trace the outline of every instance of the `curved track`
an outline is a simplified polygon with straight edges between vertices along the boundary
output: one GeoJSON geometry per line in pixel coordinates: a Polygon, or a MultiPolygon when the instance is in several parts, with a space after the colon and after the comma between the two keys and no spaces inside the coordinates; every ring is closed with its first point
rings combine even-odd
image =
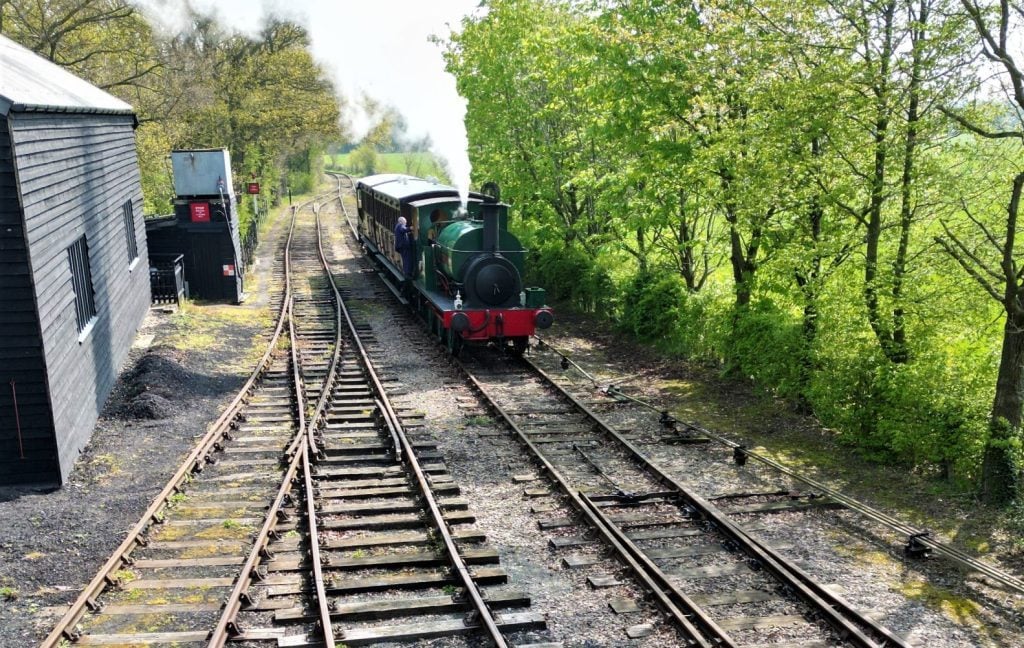
{"type": "MultiPolygon", "coordinates": [[[[839,584],[818,582],[787,554],[788,547],[775,547],[758,537],[758,523],[750,519],[764,513],[846,505],[849,499],[829,490],[823,499],[816,493],[734,493],[712,499],[690,489],[649,456],[630,437],[609,425],[589,406],[627,399],[614,389],[607,390],[608,401],[583,402],[568,392],[536,365],[463,352],[466,362],[458,364],[480,395],[510,427],[540,473],[557,486],[569,503],[569,514],[542,522],[543,526],[564,537],[551,542],[567,551],[592,544],[596,536],[612,549],[668,613],[691,645],[714,646],[759,644],[772,636],[793,637],[793,645],[905,646],[906,641],[842,599],[839,584]]],[[[664,413],[660,423],[672,432],[678,443],[702,443],[717,437],[695,426],[686,426],[664,413]]],[[[732,444],[738,465],[755,454],[732,444]]],[[[930,545],[928,537],[911,538],[930,545]]]]}
{"type": "Polygon", "coordinates": [[[509,646],[506,633],[544,626],[543,616],[504,611],[529,604],[529,595],[504,592],[486,596],[483,586],[506,581],[494,551],[483,545],[485,537],[468,527],[474,519],[442,463],[420,463],[431,449],[410,441],[363,341],[373,334],[352,318],[324,251],[320,212],[344,207],[339,179],[334,190],[294,209],[278,272],[280,297],[274,333],[260,362],[236,398],[190,454],[127,537],[41,645],[224,645],[228,642],[274,642],[280,646],[353,646],[387,641],[454,635],[481,635],[496,646],[509,646]]]}

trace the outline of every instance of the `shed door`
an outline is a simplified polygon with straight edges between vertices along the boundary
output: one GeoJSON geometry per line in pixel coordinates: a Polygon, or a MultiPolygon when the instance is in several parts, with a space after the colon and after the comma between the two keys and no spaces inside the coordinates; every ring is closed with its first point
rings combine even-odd
{"type": "Polygon", "coordinates": [[[233,300],[235,296],[226,294],[223,273],[223,255],[221,251],[221,239],[225,236],[223,232],[208,233],[193,233],[191,237],[191,263],[192,271],[189,280],[189,287],[190,295],[204,299],[211,300],[223,299],[229,297],[233,300]]]}

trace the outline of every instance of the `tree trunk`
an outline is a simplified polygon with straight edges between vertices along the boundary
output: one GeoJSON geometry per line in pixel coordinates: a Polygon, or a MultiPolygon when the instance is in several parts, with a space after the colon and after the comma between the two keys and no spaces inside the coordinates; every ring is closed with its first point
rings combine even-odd
{"type": "Polygon", "coordinates": [[[1012,443],[1020,434],[1024,401],[1024,310],[1018,307],[1015,314],[1008,314],[1004,328],[1003,342],[995,395],[990,423],[990,436],[986,444],[982,467],[981,484],[981,497],[986,503],[1001,505],[1012,501],[1018,492],[1020,477],[1013,455],[1012,443]]]}
{"type": "MultiPolygon", "coordinates": [[[[813,349],[818,328],[818,312],[817,308],[818,282],[822,267],[822,258],[819,246],[821,238],[824,213],[818,196],[813,196],[808,211],[808,221],[814,252],[808,268],[796,270],[795,279],[804,299],[802,323],[803,348],[800,360],[800,390],[798,408],[802,411],[809,413],[811,409],[805,395],[810,384],[814,369],[813,349]]],[[[817,137],[812,144],[812,150],[816,156],[820,153],[820,145],[817,137]]]]}
{"type": "Polygon", "coordinates": [[[730,257],[735,287],[735,304],[737,311],[749,305],[751,297],[750,283],[752,279],[752,271],[748,270],[749,265],[746,258],[741,238],[736,226],[730,220],[730,257]]]}
{"type": "Polygon", "coordinates": [[[697,278],[697,269],[693,251],[696,232],[691,232],[686,216],[686,207],[687,195],[685,190],[680,189],[678,193],[678,213],[679,219],[676,237],[679,247],[679,268],[680,274],[684,279],[689,293],[696,293],[700,288],[697,278]]]}
{"type": "Polygon", "coordinates": [[[729,225],[730,255],[730,262],[733,274],[735,289],[735,305],[737,314],[750,303],[752,291],[751,286],[757,266],[756,258],[759,250],[760,238],[760,228],[756,227],[752,229],[749,245],[745,247],[739,230],[739,215],[736,204],[730,196],[732,190],[733,176],[728,169],[723,168],[718,171],[725,196],[724,207],[726,220],[729,225]]]}
{"type": "Polygon", "coordinates": [[[645,231],[644,227],[637,227],[635,234],[638,248],[637,258],[640,273],[646,275],[648,272],[647,251],[645,231]]]}
{"type": "Polygon", "coordinates": [[[909,351],[907,346],[905,313],[903,305],[903,288],[909,251],[910,232],[913,218],[912,199],[912,188],[914,180],[914,166],[920,117],[919,107],[922,76],[923,54],[922,49],[925,37],[925,28],[929,15],[929,0],[921,0],[917,17],[911,16],[914,25],[911,36],[913,48],[911,74],[908,90],[909,100],[907,115],[907,129],[904,145],[904,156],[901,189],[900,235],[897,253],[893,265],[893,284],[892,288],[893,308],[892,348],[889,358],[894,363],[903,364],[909,361],[909,351]]]}
{"type": "Polygon", "coordinates": [[[874,88],[875,100],[875,120],[873,126],[874,166],[871,182],[865,237],[864,297],[870,325],[885,355],[891,359],[892,349],[891,333],[882,319],[878,290],[878,280],[879,246],[882,228],[882,215],[885,198],[885,181],[887,162],[888,130],[891,112],[888,79],[893,50],[893,27],[895,3],[891,2],[883,6],[884,30],[883,46],[879,56],[878,80],[874,88]]]}

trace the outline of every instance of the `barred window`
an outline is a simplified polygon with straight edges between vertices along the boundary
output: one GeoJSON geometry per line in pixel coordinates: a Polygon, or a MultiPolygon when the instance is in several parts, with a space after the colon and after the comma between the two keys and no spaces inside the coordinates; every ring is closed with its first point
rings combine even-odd
{"type": "Polygon", "coordinates": [[[133,204],[131,200],[127,200],[122,207],[122,215],[124,224],[129,263],[132,263],[138,256],[137,238],[136,233],[134,217],[133,204]]]}
{"type": "Polygon", "coordinates": [[[80,334],[96,315],[96,309],[86,237],[84,235],[67,248],[72,280],[72,284],[75,295],[77,329],[80,334]]]}

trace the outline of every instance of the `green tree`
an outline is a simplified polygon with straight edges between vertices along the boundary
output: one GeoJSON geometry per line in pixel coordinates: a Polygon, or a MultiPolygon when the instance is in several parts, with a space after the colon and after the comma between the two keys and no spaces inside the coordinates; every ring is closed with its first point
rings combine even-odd
{"type": "MultiPolygon", "coordinates": [[[[1021,232],[1020,213],[1024,182],[1024,170],[1019,162],[1013,166],[1009,195],[1001,218],[996,219],[972,212],[966,200],[961,203],[970,226],[966,233],[960,234],[948,223],[937,240],[945,249],[1004,311],[1004,323],[999,365],[981,476],[981,494],[986,501],[998,504],[1009,502],[1019,494],[1020,470],[1016,457],[1020,450],[1022,417],[1024,405],[1024,269],[1021,265],[1017,237],[1021,232]]],[[[1010,35],[1024,30],[1024,3],[1006,1],[988,4],[972,0],[960,0],[977,33],[981,53],[1001,74],[1001,81],[1016,113],[1011,113],[1008,127],[993,127],[948,108],[944,111],[970,133],[987,140],[1007,142],[1010,149],[1002,152],[1020,159],[1024,149],[1024,76],[1023,60],[1013,54],[1010,35]]]]}

